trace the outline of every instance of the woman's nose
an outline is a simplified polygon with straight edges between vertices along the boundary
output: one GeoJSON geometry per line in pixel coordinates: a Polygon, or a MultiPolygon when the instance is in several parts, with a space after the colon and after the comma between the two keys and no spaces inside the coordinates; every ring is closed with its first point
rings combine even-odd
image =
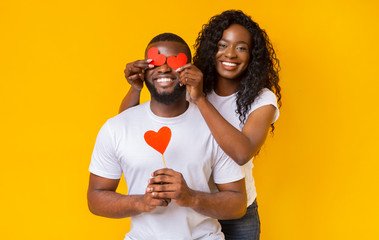
{"type": "Polygon", "coordinates": [[[224,55],[229,58],[233,58],[236,57],[236,53],[234,48],[232,47],[227,47],[225,51],[224,55]]]}

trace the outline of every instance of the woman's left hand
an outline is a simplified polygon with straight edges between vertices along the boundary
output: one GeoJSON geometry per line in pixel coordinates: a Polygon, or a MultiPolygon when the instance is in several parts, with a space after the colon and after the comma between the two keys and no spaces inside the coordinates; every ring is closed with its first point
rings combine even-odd
{"type": "Polygon", "coordinates": [[[189,93],[192,101],[196,104],[197,100],[198,100],[202,97],[204,97],[203,88],[203,75],[201,71],[194,65],[190,63],[189,63],[185,65],[176,70],[180,75],[180,82],[182,85],[186,85],[187,90],[189,93]]]}

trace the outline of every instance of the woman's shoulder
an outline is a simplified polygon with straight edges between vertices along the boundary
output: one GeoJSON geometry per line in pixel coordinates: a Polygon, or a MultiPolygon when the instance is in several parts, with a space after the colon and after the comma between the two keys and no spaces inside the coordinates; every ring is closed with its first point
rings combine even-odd
{"type": "Polygon", "coordinates": [[[258,95],[258,97],[263,98],[272,98],[276,100],[276,96],[274,92],[267,88],[263,88],[262,91],[261,89],[258,95]]]}
{"type": "Polygon", "coordinates": [[[261,107],[268,105],[272,105],[276,108],[275,113],[274,121],[272,122],[275,122],[279,116],[279,110],[277,102],[277,98],[274,92],[267,88],[263,88],[259,93],[258,95],[252,104],[250,109],[249,114],[253,112],[255,110],[261,107]]]}
{"type": "Polygon", "coordinates": [[[267,88],[264,88],[261,90],[260,91],[252,104],[252,107],[256,105],[261,105],[264,103],[268,103],[272,104],[277,107],[277,98],[274,92],[267,88]]]}

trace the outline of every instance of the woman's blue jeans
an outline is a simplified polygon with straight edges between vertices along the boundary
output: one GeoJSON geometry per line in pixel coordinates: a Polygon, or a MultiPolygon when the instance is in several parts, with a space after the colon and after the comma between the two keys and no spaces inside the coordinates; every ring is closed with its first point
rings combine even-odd
{"type": "Polygon", "coordinates": [[[257,209],[258,208],[256,200],[247,208],[246,214],[240,219],[228,220],[218,220],[221,224],[222,228],[222,232],[224,233],[226,240],[259,240],[260,236],[260,222],[259,215],[257,209]]]}

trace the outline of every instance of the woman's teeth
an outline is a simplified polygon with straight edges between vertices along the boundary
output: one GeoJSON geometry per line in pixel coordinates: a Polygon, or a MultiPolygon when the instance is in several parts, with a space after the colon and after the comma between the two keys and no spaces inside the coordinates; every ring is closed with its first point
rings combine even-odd
{"type": "Polygon", "coordinates": [[[235,63],[226,62],[222,62],[223,65],[230,66],[237,66],[237,64],[235,63]]]}

